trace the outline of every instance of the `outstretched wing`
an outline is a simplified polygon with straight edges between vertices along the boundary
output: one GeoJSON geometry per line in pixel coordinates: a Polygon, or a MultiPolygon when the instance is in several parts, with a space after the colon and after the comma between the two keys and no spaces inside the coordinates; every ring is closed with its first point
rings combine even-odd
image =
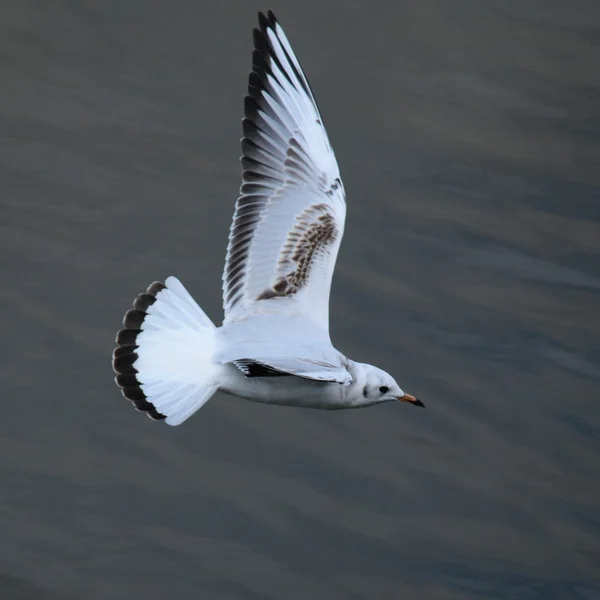
{"type": "Polygon", "coordinates": [[[344,190],[336,160],[310,87],[283,31],[272,12],[266,16],[259,14],[259,29],[254,30],[253,70],[249,78],[249,92],[245,99],[245,117],[243,121],[241,194],[237,201],[231,229],[223,280],[224,323],[258,313],[279,311],[302,316],[312,320],[327,331],[329,295],[334,267],[343,234],[346,209],[344,190]]]}

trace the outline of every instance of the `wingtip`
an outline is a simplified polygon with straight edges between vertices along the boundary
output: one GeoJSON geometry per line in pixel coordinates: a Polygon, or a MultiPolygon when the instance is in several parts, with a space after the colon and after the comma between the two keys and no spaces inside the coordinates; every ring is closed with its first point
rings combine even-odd
{"type": "Polygon", "coordinates": [[[270,28],[274,29],[279,23],[277,18],[272,10],[268,10],[265,14],[263,11],[258,11],[258,21],[260,29],[264,32],[270,28]]]}
{"type": "Polygon", "coordinates": [[[261,32],[265,32],[268,26],[268,17],[262,11],[258,11],[258,21],[261,32]]]}

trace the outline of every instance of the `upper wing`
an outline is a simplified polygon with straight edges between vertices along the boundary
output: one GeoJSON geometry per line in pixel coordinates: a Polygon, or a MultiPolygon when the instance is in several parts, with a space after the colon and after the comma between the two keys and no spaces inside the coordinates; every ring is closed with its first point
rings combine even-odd
{"type": "Polygon", "coordinates": [[[242,147],[242,184],[231,228],[223,281],[224,323],[258,312],[282,311],[303,315],[328,330],[328,306],[332,275],[343,233],[346,210],[344,190],[336,160],[310,87],[283,31],[272,12],[267,17],[259,13],[259,29],[254,30],[253,70],[249,78],[249,92],[245,99],[242,147]]]}

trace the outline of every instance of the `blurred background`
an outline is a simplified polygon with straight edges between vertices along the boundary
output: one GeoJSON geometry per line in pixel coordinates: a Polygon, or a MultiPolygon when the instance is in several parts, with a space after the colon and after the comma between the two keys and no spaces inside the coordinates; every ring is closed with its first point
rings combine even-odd
{"type": "Polygon", "coordinates": [[[180,0],[24,0],[0,3],[0,352],[0,451],[0,597],[46,600],[207,599],[231,600],[454,599],[600,599],[600,6],[596,0],[370,0],[275,1],[264,6],[243,0],[203,3],[180,0]],[[115,332],[135,296],[154,280],[177,274],[216,323],[222,318],[220,281],[230,220],[239,186],[241,119],[257,11],[272,8],[282,23],[312,84],[338,158],[348,194],[348,219],[332,292],[331,337],[341,352],[392,371],[405,389],[426,401],[427,410],[388,404],[366,410],[334,413],[265,406],[217,395],[187,424],[173,429],[135,412],[115,387],[110,362],[115,332]]]}

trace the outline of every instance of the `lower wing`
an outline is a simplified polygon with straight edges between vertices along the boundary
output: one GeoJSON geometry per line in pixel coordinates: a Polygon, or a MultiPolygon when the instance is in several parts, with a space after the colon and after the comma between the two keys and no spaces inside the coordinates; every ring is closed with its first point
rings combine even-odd
{"type": "Polygon", "coordinates": [[[261,357],[242,358],[231,361],[246,377],[270,377],[290,375],[314,381],[344,384],[349,384],[353,379],[344,366],[331,364],[320,361],[291,357],[279,357],[275,358],[261,357]]]}

